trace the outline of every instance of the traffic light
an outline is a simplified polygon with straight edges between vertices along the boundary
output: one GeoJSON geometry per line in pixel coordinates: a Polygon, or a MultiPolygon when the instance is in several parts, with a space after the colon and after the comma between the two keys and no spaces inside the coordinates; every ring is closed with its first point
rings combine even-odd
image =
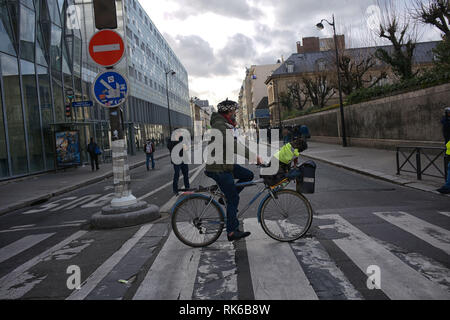
{"type": "Polygon", "coordinates": [[[117,17],[115,0],[93,0],[94,7],[95,23],[96,28],[100,30],[105,29],[117,29],[117,17]]]}
{"type": "Polygon", "coordinates": [[[68,103],[65,107],[65,113],[66,117],[71,117],[72,114],[71,109],[71,105],[69,104],[68,103]]]}

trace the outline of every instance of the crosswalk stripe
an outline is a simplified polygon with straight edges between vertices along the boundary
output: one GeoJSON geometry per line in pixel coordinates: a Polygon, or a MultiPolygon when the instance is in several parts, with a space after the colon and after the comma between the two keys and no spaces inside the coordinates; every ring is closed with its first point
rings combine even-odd
{"type": "Polygon", "coordinates": [[[201,252],[201,248],[191,248],[180,242],[172,231],[169,236],[165,244],[145,277],[133,298],[135,300],[191,300],[201,252]]]}
{"type": "Polygon", "coordinates": [[[376,212],[373,214],[396,226],[412,234],[422,240],[441,250],[450,255],[450,232],[438,226],[433,225],[425,221],[404,212],[376,212]]]}
{"type": "MultiPolygon", "coordinates": [[[[251,273],[255,299],[260,300],[316,300],[318,298],[309,281],[297,260],[297,259],[288,243],[280,243],[269,238],[263,231],[256,218],[244,219],[244,229],[252,233],[250,237],[246,238],[247,252],[251,273]]],[[[274,225],[271,228],[276,231],[277,224],[273,221],[274,225]]]]}
{"type": "Polygon", "coordinates": [[[192,299],[197,300],[213,300],[217,299],[232,300],[238,300],[238,294],[237,271],[235,252],[233,243],[228,241],[226,236],[226,232],[223,232],[217,241],[210,246],[203,249],[201,255],[192,299]]]}
{"type": "Polygon", "coordinates": [[[447,217],[450,217],[450,212],[440,212],[442,211],[438,212],[438,213],[447,217]]]}
{"type": "Polygon", "coordinates": [[[88,277],[86,281],[82,284],[80,289],[73,292],[66,300],[81,300],[86,298],[89,294],[101,281],[104,277],[108,275],[111,271],[144,235],[150,230],[153,225],[149,224],[143,226],[138,230],[134,236],[124,243],[122,247],[117,251],[107,260],[88,277]]]}
{"type": "Polygon", "coordinates": [[[319,219],[334,220],[334,225],[319,226],[320,229],[332,229],[336,232],[347,235],[347,237],[332,240],[366,275],[370,266],[378,266],[381,271],[381,289],[389,298],[397,300],[400,299],[424,300],[437,299],[450,299],[450,294],[434,283],[428,280],[419,273],[406,264],[379,243],[375,241],[338,215],[324,215],[319,219]]]}
{"type": "Polygon", "coordinates": [[[31,282],[26,281],[30,279],[30,275],[26,274],[27,271],[54,253],[67,245],[73,241],[78,239],[87,233],[87,231],[79,231],[42,253],[18,267],[14,270],[0,279],[0,299],[17,299],[21,297],[34,287],[38,283],[45,279],[42,278],[31,282]]]}
{"type": "Polygon", "coordinates": [[[27,236],[20,239],[0,249],[0,263],[1,263],[13,257],[30,248],[48,238],[56,233],[47,233],[45,234],[40,234],[27,236]]]}

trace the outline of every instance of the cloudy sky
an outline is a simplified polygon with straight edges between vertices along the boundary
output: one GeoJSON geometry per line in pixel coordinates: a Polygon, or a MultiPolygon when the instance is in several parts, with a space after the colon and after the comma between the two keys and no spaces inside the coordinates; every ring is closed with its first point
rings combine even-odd
{"type": "MultiPolygon", "coordinates": [[[[314,27],[322,19],[332,20],[332,13],[336,16],[337,32],[345,34],[347,39],[347,46],[353,47],[374,45],[378,42],[371,29],[378,16],[378,12],[384,12],[383,2],[387,0],[211,0],[138,0],[167,40],[189,73],[190,95],[209,100],[214,105],[226,98],[236,100],[245,75],[245,68],[254,65],[276,63],[277,59],[287,58],[296,51],[296,42],[308,36],[332,37],[332,28],[327,25],[321,32],[314,27]],[[380,11],[373,5],[381,5],[380,11]]],[[[420,41],[439,40],[439,33],[433,29],[420,27],[420,41]]],[[[398,11],[405,16],[406,12],[405,5],[415,0],[394,0],[398,11]]]]}

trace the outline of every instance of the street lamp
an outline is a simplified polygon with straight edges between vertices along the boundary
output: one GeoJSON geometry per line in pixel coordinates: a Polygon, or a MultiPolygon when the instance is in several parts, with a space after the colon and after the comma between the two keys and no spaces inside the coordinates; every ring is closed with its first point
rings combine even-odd
{"type": "Polygon", "coordinates": [[[167,97],[168,111],[169,129],[169,135],[171,135],[172,129],[171,123],[170,110],[169,94],[168,83],[168,74],[169,74],[173,76],[177,73],[173,70],[171,69],[165,72],[166,78],[166,91],[167,97]]]}
{"type": "Polygon", "coordinates": [[[338,48],[336,30],[334,13],[333,16],[333,22],[331,23],[325,19],[321,20],[316,26],[319,30],[323,30],[324,28],[323,21],[327,22],[329,25],[333,27],[334,36],[334,40],[336,53],[336,62],[338,78],[339,95],[340,103],[341,120],[342,134],[342,139],[343,147],[347,147],[347,143],[345,125],[344,115],[343,104],[342,91],[341,84],[341,80],[339,68],[339,63],[338,48]]]}

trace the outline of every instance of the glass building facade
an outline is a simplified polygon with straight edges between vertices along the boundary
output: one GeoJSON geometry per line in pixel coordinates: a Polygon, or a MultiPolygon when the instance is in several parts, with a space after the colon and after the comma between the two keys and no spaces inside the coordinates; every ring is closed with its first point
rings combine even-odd
{"type": "MultiPolygon", "coordinates": [[[[91,96],[91,84],[100,70],[87,55],[87,47],[90,38],[95,31],[92,0],[0,0],[0,180],[43,172],[55,169],[55,132],[62,130],[77,130],[80,135],[83,163],[88,161],[86,146],[92,136],[104,150],[109,149],[110,139],[108,111],[94,103],[93,107],[73,108],[70,118],[65,115],[65,105],[70,103],[68,96],[70,91],[74,92],[75,101],[94,100],[91,96]]],[[[166,70],[173,70],[177,73],[168,77],[172,127],[191,127],[187,72],[137,1],[132,0],[118,1],[116,2],[119,30],[126,42],[127,55],[117,67],[130,81],[131,93],[124,110],[126,130],[130,153],[134,153],[138,142],[142,148],[142,141],[150,137],[162,142],[169,136],[166,88],[166,70]]]]}

